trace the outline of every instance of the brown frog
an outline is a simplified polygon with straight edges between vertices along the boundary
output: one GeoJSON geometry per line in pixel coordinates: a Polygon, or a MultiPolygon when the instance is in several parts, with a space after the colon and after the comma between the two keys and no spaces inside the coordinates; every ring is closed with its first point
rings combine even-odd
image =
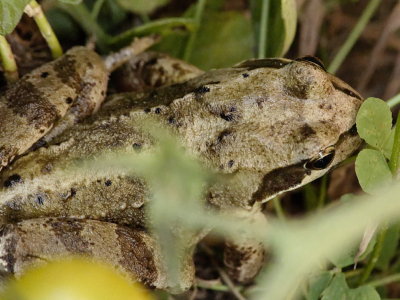
{"type": "MultiPolygon", "coordinates": [[[[176,292],[189,288],[193,280],[192,250],[199,238],[194,236],[187,244],[187,252],[179,286],[169,286],[156,240],[144,229],[147,222],[144,210],[149,199],[149,188],[144,180],[117,169],[104,172],[88,169],[78,169],[65,173],[66,168],[79,165],[83,159],[96,157],[100,153],[122,150],[128,153],[151,151],[157,143],[138,126],[150,118],[173,131],[189,153],[196,155],[207,167],[223,176],[225,180],[211,184],[205,197],[210,206],[222,212],[234,211],[243,216],[260,216],[259,205],[283,192],[297,188],[321,176],[356,150],[361,142],[354,129],[356,113],[364,99],[348,85],[326,71],[318,61],[308,57],[296,60],[278,58],[245,61],[233,67],[204,72],[181,62],[165,60],[143,53],[142,59],[135,59],[134,68],[140,66],[142,75],[151,70],[164,70],[155,79],[147,73],[153,85],[171,84],[157,89],[110,96],[96,115],[67,129],[47,143],[37,144],[37,149],[19,158],[1,172],[0,215],[3,225],[0,235],[0,261],[4,272],[19,275],[30,265],[69,254],[83,254],[107,261],[148,285],[158,288],[171,289],[176,292]],[[180,70],[183,74],[170,82],[171,75],[180,70]]],[[[230,242],[224,257],[232,275],[239,281],[245,282],[257,275],[263,256],[263,250],[256,241],[230,242]]],[[[11,142],[7,135],[0,137],[0,149],[8,149],[11,142]]],[[[61,81],[56,60],[47,71],[61,81]]],[[[54,93],[52,102],[57,103],[66,98],[54,93]]],[[[24,152],[30,146],[22,148],[17,154],[24,152]]],[[[9,124],[2,122],[1,129],[9,124]]]]}

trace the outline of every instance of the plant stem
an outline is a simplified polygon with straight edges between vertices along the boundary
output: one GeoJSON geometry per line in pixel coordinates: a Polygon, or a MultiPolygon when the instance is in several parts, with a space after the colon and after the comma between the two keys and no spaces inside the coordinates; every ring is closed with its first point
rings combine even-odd
{"type": "Polygon", "coordinates": [[[374,248],[369,260],[360,278],[359,283],[360,285],[366,282],[366,281],[369,277],[377,262],[382,251],[383,246],[387,231],[387,225],[383,225],[379,232],[377,236],[377,241],[374,248]]]}
{"type": "Polygon", "coordinates": [[[14,82],[19,79],[18,78],[17,66],[15,60],[15,59],[9,44],[4,36],[0,35],[0,56],[3,68],[4,69],[6,78],[8,82],[14,82]]]}
{"type": "Polygon", "coordinates": [[[196,25],[195,29],[192,31],[187,42],[183,57],[184,61],[189,61],[193,50],[194,45],[201,22],[206,2],[206,0],[198,0],[195,13],[194,20],[194,21],[196,25]]]}
{"type": "Polygon", "coordinates": [[[63,54],[63,50],[53,30],[43,12],[40,6],[35,0],[31,0],[25,8],[25,12],[31,17],[33,17],[42,35],[46,41],[50,49],[53,58],[59,57],[63,54]]]}
{"type": "Polygon", "coordinates": [[[400,93],[398,94],[392,98],[388,100],[386,101],[388,102],[386,102],[389,107],[392,108],[400,103],[400,93]]]}
{"type": "Polygon", "coordinates": [[[60,2],[57,5],[71,16],[82,28],[88,36],[94,36],[97,44],[102,52],[106,52],[108,49],[107,41],[111,39],[94,20],[86,7],[83,3],[76,5],[67,4],[60,2]]]}
{"type": "Polygon", "coordinates": [[[263,0],[261,10],[261,17],[259,33],[258,54],[258,58],[265,58],[266,56],[266,47],[268,39],[268,30],[270,6],[270,0],[263,0]]]}
{"type": "Polygon", "coordinates": [[[195,26],[194,21],[190,18],[168,18],[166,19],[162,19],[150,22],[143,25],[128,30],[124,32],[119,35],[114,37],[109,40],[109,44],[113,46],[118,47],[122,46],[130,42],[133,37],[138,36],[142,36],[151,34],[158,33],[165,30],[182,26],[187,28],[189,30],[193,30],[195,26]]]}
{"type": "Polygon", "coordinates": [[[391,156],[389,162],[389,167],[394,177],[396,178],[397,173],[398,169],[400,152],[400,120],[399,118],[400,114],[398,114],[396,123],[395,128],[394,139],[392,151],[391,156]]]}
{"type": "Polygon", "coordinates": [[[400,281],[400,273],[396,273],[398,274],[389,275],[389,276],[366,283],[366,285],[372,286],[374,287],[381,286],[389,284],[393,282],[400,281]]]}
{"type": "Polygon", "coordinates": [[[281,199],[277,196],[272,199],[274,207],[274,208],[279,219],[283,221],[286,220],[286,217],[283,209],[281,203],[281,199]]]}
{"type": "Polygon", "coordinates": [[[105,1],[106,0],[97,0],[95,3],[91,12],[91,16],[93,20],[96,20],[105,1]]]}
{"type": "Polygon", "coordinates": [[[370,0],[367,6],[364,10],[360,18],[357,23],[354,27],[347,39],[338,52],[328,68],[328,72],[334,74],[338,69],[341,65],[348,54],[356,42],[363,31],[365,27],[376,10],[381,1],[382,0],[370,0]]]}

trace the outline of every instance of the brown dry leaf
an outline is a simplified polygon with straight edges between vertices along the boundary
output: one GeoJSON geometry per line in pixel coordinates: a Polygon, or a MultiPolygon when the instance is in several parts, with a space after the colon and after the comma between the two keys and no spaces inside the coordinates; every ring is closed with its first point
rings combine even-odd
{"type": "Polygon", "coordinates": [[[308,0],[305,4],[304,11],[300,19],[301,29],[300,33],[299,48],[299,56],[311,55],[315,55],[320,37],[320,31],[321,27],[325,14],[325,9],[324,5],[321,0],[308,0]]]}
{"type": "Polygon", "coordinates": [[[370,56],[371,58],[366,70],[363,74],[358,85],[358,90],[363,90],[369,81],[372,75],[376,68],[380,58],[382,56],[387,44],[388,38],[389,40],[390,35],[400,28],[400,2],[394,8],[385,25],[380,37],[373,50],[370,56]]]}
{"type": "Polygon", "coordinates": [[[400,89],[400,79],[399,81],[400,75],[400,51],[396,59],[394,68],[388,83],[386,87],[383,99],[389,99],[399,93],[400,89]]]}

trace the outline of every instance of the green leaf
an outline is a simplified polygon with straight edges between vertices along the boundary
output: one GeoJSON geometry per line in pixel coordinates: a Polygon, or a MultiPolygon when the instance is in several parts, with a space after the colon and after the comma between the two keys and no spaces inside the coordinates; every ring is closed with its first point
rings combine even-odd
{"type": "Polygon", "coordinates": [[[355,165],[355,169],[358,180],[363,190],[368,193],[373,194],[376,189],[377,188],[392,181],[392,175],[385,158],[383,154],[377,150],[369,149],[363,149],[358,155],[356,159],[355,165]]]}
{"type": "Polygon", "coordinates": [[[346,300],[361,300],[359,299],[366,300],[379,300],[381,299],[379,295],[375,289],[371,286],[362,286],[355,289],[350,289],[347,294],[346,300]]]}
{"type": "Polygon", "coordinates": [[[250,21],[241,13],[233,11],[228,11],[224,12],[210,12],[205,14],[196,39],[191,57],[190,62],[203,69],[228,67],[238,62],[252,57],[253,40],[250,21]]]}
{"type": "Polygon", "coordinates": [[[377,262],[376,267],[382,270],[387,270],[389,266],[391,259],[395,256],[397,247],[399,242],[400,230],[400,224],[395,224],[388,229],[385,237],[382,250],[377,262]]]}
{"type": "Polygon", "coordinates": [[[326,289],[323,291],[321,300],[361,300],[359,299],[366,300],[377,300],[381,299],[379,295],[373,287],[368,285],[359,287],[355,289],[349,289],[345,279],[345,275],[342,273],[338,273],[334,278],[326,289]]]}
{"type": "Polygon", "coordinates": [[[0,35],[5,35],[11,33],[18,23],[23,13],[25,7],[31,0],[0,0],[0,35]]]}
{"type": "Polygon", "coordinates": [[[139,14],[149,14],[158,8],[162,6],[167,4],[170,0],[117,0],[118,4],[120,5],[124,8],[132,12],[139,14]]]}
{"type": "Polygon", "coordinates": [[[326,288],[329,284],[332,278],[332,273],[327,271],[324,272],[319,274],[310,279],[310,284],[306,298],[308,300],[318,300],[321,294],[326,288]]]}
{"type": "Polygon", "coordinates": [[[388,141],[390,137],[392,125],[392,115],[389,106],[383,101],[379,99],[375,98],[367,98],[364,102],[360,108],[356,119],[357,129],[360,136],[362,138],[370,145],[377,149],[382,151],[387,145],[388,141]]]}
{"type": "Polygon", "coordinates": [[[346,295],[349,289],[345,280],[345,277],[343,273],[340,273],[335,275],[335,276],[332,280],[327,288],[323,291],[321,300],[346,300],[346,295]]]}
{"type": "Polygon", "coordinates": [[[261,34],[266,34],[265,46],[266,52],[261,55],[263,57],[271,57],[282,56],[286,53],[293,41],[295,35],[297,22],[297,15],[296,0],[251,0],[250,3],[251,7],[252,19],[257,46],[264,37],[259,36],[261,34]],[[270,8],[269,10],[267,28],[261,28],[262,20],[262,7],[264,1],[270,1],[270,8]]]}

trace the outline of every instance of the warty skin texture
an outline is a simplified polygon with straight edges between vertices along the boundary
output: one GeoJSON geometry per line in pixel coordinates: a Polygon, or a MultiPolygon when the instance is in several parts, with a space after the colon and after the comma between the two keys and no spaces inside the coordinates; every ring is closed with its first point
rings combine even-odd
{"type": "MultiPolygon", "coordinates": [[[[82,160],[94,158],[103,153],[121,150],[130,153],[153,151],[157,143],[137,126],[150,118],[171,129],[189,152],[197,156],[205,165],[221,175],[223,179],[209,187],[206,197],[210,204],[222,211],[241,209],[247,211],[280,193],[300,186],[319,177],[358,148],[361,139],[351,131],[357,111],[363,99],[349,86],[311,62],[305,60],[265,59],[245,62],[233,68],[209,71],[184,83],[174,85],[141,94],[119,94],[109,98],[97,115],[66,130],[46,145],[17,160],[1,174],[0,183],[3,187],[0,193],[0,214],[3,223],[15,222],[46,217],[80,218],[86,220],[96,220],[142,228],[146,223],[144,209],[149,197],[148,187],[142,179],[127,174],[120,170],[110,170],[106,173],[97,170],[72,168],[80,165],[82,160]],[[305,168],[306,164],[319,157],[320,153],[332,147],[336,150],[331,163],[320,170],[305,168]]],[[[246,281],[257,272],[257,268],[242,261],[231,263],[235,273],[246,274],[240,281],[246,281]],[[236,266],[252,268],[252,272],[242,272],[236,266]]],[[[258,251],[252,262],[261,262],[262,251],[258,251]]],[[[197,237],[194,237],[188,251],[190,256],[197,237]]],[[[236,250],[252,249],[237,243],[236,250]]],[[[185,282],[190,282],[193,275],[189,271],[185,282]]],[[[152,286],[165,288],[165,283],[160,284],[152,286]]]]}

